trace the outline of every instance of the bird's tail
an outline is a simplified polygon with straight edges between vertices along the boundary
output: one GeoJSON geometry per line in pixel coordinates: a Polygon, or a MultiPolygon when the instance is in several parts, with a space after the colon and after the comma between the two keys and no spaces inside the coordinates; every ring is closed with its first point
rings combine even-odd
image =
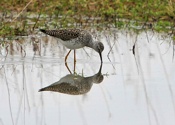
{"type": "Polygon", "coordinates": [[[46,33],[46,30],[44,29],[39,29],[41,32],[46,33]]]}
{"type": "Polygon", "coordinates": [[[45,91],[46,91],[46,88],[41,88],[41,90],[40,88],[38,92],[45,91]]]}
{"type": "Polygon", "coordinates": [[[55,88],[52,86],[48,86],[40,89],[39,90],[38,92],[45,91],[55,91],[55,88]]]}
{"type": "Polygon", "coordinates": [[[48,35],[55,37],[60,37],[60,32],[57,30],[48,30],[40,29],[40,31],[48,35]]]}
{"type": "Polygon", "coordinates": [[[48,35],[53,36],[54,35],[53,30],[50,30],[40,29],[40,31],[48,35]]]}

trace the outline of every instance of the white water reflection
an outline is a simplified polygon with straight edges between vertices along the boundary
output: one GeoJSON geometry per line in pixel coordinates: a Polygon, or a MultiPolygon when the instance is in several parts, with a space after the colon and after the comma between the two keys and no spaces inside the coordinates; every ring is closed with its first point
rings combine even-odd
{"type": "MultiPolygon", "coordinates": [[[[173,125],[175,124],[175,72],[175,61],[173,61],[173,45],[169,46],[173,42],[168,38],[162,38],[160,34],[156,34],[151,32],[146,33],[144,32],[138,35],[132,32],[124,31],[118,31],[114,30],[109,33],[102,33],[97,34],[99,39],[105,44],[105,49],[103,53],[103,57],[104,61],[102,71],[104,78],[103,82],[99,84],[94,84],[89,92],[84,95],[68,95],[55,92],[38,92],[39,89],[57,81],[62,77],[69,73],[64,64],[64,57],[68,51],[60,44],[50,37],[39,38],[39,40],[34,46],[29,37],[26,41],[26,44],[21,44],[25,50],[26,56],[23,58],[24,52],[21,54],[15,46],[13,46],[14,51],[6,57],[1,56],[0,85],[0,97],[1,101],[0,106],[0,125],[43,125],[47,124],[60,125],[99,125],[117,125],[173,125]],[[131,50],[136,41],[135,57],[131,50]],[[39,47],[33,51],[33,46],[39,47]],[[112,46],[112,51],[108,52],[112,46]]],[[[87,48],[83,49],[77,50],[77,58],[76,72],[81,75],[90,76],[98,72],[100,65],[100,60],[97,53],[90,49],[87,48]]],[[[70,69],[73,69],[73,52],[68,59],[70,69]]],[[[5,53],[5,50],[1,49],[1,53],[5,53]]]]}

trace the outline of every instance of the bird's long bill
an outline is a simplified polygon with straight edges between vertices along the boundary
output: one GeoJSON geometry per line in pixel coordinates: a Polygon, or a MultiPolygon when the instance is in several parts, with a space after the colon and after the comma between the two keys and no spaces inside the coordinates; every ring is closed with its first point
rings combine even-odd
{"type": "Polygon", "coordinates": [[[103,62],[102,57],[102,53],[100,51],[99,53],[101,61],[101,64],[103,62]]]}

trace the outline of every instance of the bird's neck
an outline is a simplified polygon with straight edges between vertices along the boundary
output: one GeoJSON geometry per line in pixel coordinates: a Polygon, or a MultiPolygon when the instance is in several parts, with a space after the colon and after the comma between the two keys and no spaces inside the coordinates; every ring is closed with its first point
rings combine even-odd
{"type": "Polygon", "coordinates": [[[87,45],[87,47],[89,47],[95,49],[97,42],[98,41],[94,41],[92,38],[91,41],[90,39],[87,45]]]}

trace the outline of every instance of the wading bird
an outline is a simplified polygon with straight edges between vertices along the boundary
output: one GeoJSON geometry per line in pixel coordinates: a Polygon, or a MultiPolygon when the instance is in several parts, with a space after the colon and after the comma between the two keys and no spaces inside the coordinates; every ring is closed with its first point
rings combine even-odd
{"type": "Polygon", "coordinates": [[[80,29],[64,29],[52,30],[48,30],[40,29],[40,31],[48,35],[52,36],[56,38],[61,39],[61,43],[66,47],[70,49],[70,50],[65,57],[65,64],[67,59],[69,54],[70,54],[71,50],[74,50],[74,65],[76,61],[76,54],[75,50],[81,48],[86,47],[84,46],[89,47],[93,49],[97,52],[99,53],[101,61],[101,63],[103,62],[102,57],[102,51],[104,50],[104,46],[102,42],[96,41],[93,40],[92,36],[88,31],[80,29]]]}

